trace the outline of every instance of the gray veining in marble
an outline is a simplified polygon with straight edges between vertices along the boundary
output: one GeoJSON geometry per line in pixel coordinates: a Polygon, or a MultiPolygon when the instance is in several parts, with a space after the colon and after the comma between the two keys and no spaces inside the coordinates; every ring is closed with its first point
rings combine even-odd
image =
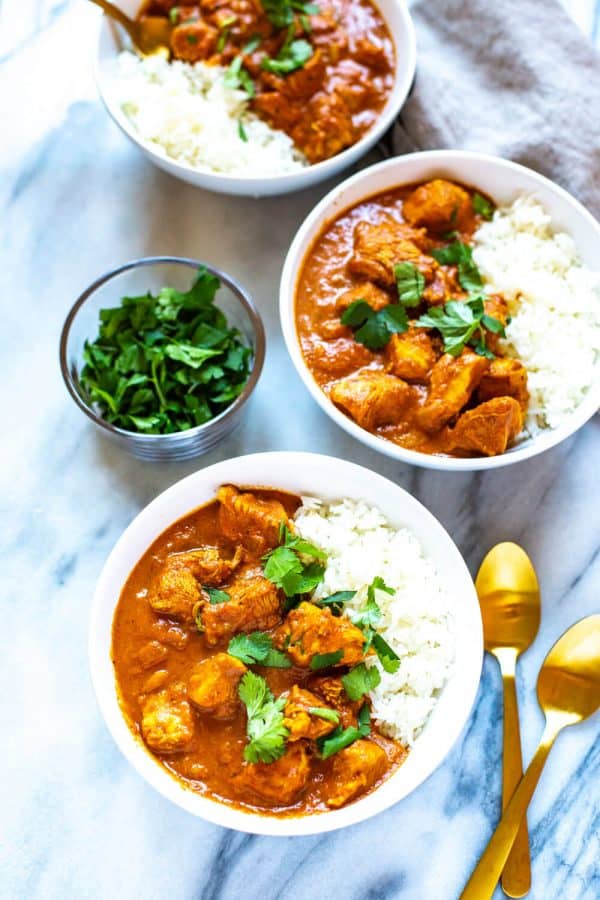
{"type": "MultiPolygon", "coordinates": [[[[88,676],[86,641],[91,592],[106,556],[126,524],[157,493],[198,466],[252,450],[294,448],[342,455],[386,474],[416,495],[448,528],[474,571],[487,548],[503,538],[522,542],[538,567],[543,591],[543,622],[537,643],[521,662],[519,680],[525,760],[529,760],[543,728],[533,689],[538,668],[551,643],[570,623],[598,608],[600,511],[600,422],[597,416],[571,441],[536,460],[490,474],[450,476],[402,466],[365,449],[345,436],[318,410],[301,385],[283,347],[276,310],[278,276],[286,247],[302,218],[326,188],[262,202],[215,196],[185,187],[144,162],[108,120],[95,95],[90,66],[92,14],[82,2],[5,0],[0,21],[0,102],[5,126],[0,144],[2,348],[2,541],[3,639],[0,659],[3,737],[0,868],[0,896],[49,900],[133,898],[308,900],[389,900],[455,900],[500,814],[501,683],[495,662],[486,660],[477,704],[467,730],[442,767],[409,799],[371,821],[331,835],[300,839],[250,837],[208,825],[173,807],[147,787],[119,754],[98,713],[88,676]],[[68,398],[59,375],[56,344],[65,313],[79,291],[106,267],[151,252],[203,257],[231,272],[250,287],[265,319],[270,341],[265,370],[244,425],[226,444],[200,461],[176,465],[141,464],[117,452],[95,433],[68,398]],[[286,408],[285,424],[271,413],[286,408]]],[[[597,718],[560,737],[530,810],[535,900],[596,900],[599,896],[600,745],[597,718]]],[[[594,31],[593,3],[570,4],[582,26],[594,31]]]]}

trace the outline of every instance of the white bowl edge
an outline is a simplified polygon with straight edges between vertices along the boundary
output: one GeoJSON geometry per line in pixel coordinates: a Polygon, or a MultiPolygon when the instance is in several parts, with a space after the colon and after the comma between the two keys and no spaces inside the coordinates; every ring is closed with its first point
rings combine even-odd
{"type": "Polygon", "coordinates": [[[445,529],[415,498],[383,476],[350,462],[316,454],[283,451],[250,455],[221,462],[192,474],[166,490],[139,513],[120,538],[105,563],[95,593],[90,620],[89,651],[91,675],[99,705],[112,737],[131,764],[156,790],[182,808],[213,823],[251,833],[284,836],[321,833],[360,822],[398,802],[426,780],[447,756],[468,721],[478,689],[483,655],[482,626],[476,592],[464,560],[445,529]],[[404,764],[383,784],[372,793],[342,809],[305,817],[278,818],[240,811],[182,788],[132,735],[119,706],[110,652],[112,620],[122,587],[131,570],[154,539],[176,520],[211,499],[219,485],[226,482],[277,487],[299,493],[308,493],[332,499],[344,496],[365,500],[379,507],[396,526],[406,525],[414,533],[444,579],[453,604],[457,653],[454,670],[427,724],[404,764]]]}

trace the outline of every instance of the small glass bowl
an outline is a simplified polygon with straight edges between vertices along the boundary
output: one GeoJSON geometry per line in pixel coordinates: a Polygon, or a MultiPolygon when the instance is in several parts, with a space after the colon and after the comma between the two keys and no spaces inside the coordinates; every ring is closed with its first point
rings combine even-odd
{"type": "Polygon", "coordinates": [[[81,294],[67,316],[60,338],[60,366],[67,389],[78,406],[106,436],[127,451],[140,458],[153,461],[168,461],[189,459],[207,452],[228,435],[239,423],[244,405],[258,382],[265,356],[265,334],[262,320],[248,293],[230,276],[206,263],[191,259],[164,256],[139,259],[125,264],[100,277],[81,294]],[[126,431],[105,421],[91,402],[80,384],[78,376],[85,340],[93,341],[98,335],[100,309],[117,306],[123,296],[136,296],[168,286],[183,292],[188,290],[200,265],[218,278],[222,284],[216,296],[216,305],[226,315],[229,325],[237,327],[253,350],[252,368],[243,391],[230,406],[210,421],[185,431],[163,435],[152,435],[126,431]]]}

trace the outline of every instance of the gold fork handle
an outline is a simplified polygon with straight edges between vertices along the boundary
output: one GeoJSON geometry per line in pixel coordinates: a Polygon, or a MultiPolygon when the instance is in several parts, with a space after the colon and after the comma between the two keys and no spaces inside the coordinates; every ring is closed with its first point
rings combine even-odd
{"type": "Polygon", "coordinates": [[[121,10],[108,0],[89,0],[100,7],[108,16],[116,20],[127,32],[133,43],[137,43],[137,30],[136,23],[121,10]]]}
{"type": "MultiPolygon", "coordinates": [[[[514,652],[509,656],[498,655],[502,674],[504,695],[503,728],[503,775],[502,808],[504,812],[523,775],[523,770],[519,718],[515,678],[516,661],[517,657],[514,652]]],[[[502,874],[502,886],[505,893],[512,898],[522,898],[528,893],[531,885],[531,868],[527,817],[524,816],[502,874]]]]}
{"type": "Polygon", "coordinates": [[[497,885],[498,880],[508,858],[516,836],[538,782],[549,752],[561,727],[551,727],[547,724],[539,746],[534,757],[510,802],[463,892],[459,900],[490,900],[497,885]]]}

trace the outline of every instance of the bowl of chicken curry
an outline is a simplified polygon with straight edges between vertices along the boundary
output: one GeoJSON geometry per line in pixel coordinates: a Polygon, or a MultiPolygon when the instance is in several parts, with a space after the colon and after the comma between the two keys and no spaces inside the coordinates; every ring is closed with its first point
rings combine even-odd
{"type": "Polygon", "coordinates": [[[477,690],[482,658],[481,620],[473,585],[461,556],[444,529],[414,498],[383,477],[350,463],[312,454],[283,452],[253,455],[223,462],[189,476],[158,497],[130,525],[110,555],[96,591],[90,633],[91,670],[100,707],[114,739],[138,771],[165,796],[188,811],[221,825],[264,834],[306,834],[343,827],[387,808],[413,790],[442,762],[467,720],[477,690]]]}
{"type": "Polygon", "coordinates": [[[408,94],[414,76],[416,55],[414,31],[406,4],[397,0],[293,0],[201,0],[182,4],[173,0],[127,0],[122,7],[143,25],[164,31],[169,57],[138,57],[111,23],[102,21],[96,66],[97,84],[109,113],[126,134],[155,164],[183,180],[215,191],[234,194],[267,195],[301,189],[335,174],[367,152],[392,124],[408,94]]]}
{"type": "Polygon", "coordinates": [[[329,416],[365,444],[408,462],[442,469],[477,469],[501,466],[533,455],[565,439],[598,409],[600,389],[600,276],[597,265],[600,228],[584,207],[547,179],[508,161],[466,152],[436,151],[389,160],[357,174],[332,191],[310,214],[291,245],[282,276],[280,302],[282,324],[288,349],[304,383],[329,416]]]}

